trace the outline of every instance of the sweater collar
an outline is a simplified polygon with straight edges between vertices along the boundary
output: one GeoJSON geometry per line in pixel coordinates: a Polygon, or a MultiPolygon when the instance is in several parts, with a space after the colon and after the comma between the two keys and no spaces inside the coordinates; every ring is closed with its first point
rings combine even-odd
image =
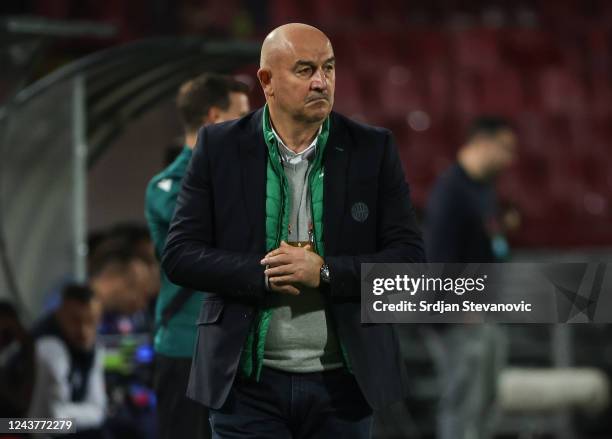
{"type": "Polygon", "coordinates": [[[298,154],[295,153],[289,149],[275,131],[272,125],[270,118],[268,105],[266,104],[263,110],[262,125],[264,137],[270,157],[274,159],[278,158],[279,160],[292,162],[295,160],[300,161],[314,153],[315,158],[321,158],[329,136],[330,120],[329,116],[326,118],[321,126],[317,135],[310,146],[305,150],[298,154]]]}

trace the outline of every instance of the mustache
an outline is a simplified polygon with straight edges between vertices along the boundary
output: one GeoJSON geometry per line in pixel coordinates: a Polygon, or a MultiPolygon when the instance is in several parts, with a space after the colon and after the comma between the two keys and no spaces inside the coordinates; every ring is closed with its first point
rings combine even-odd
{"type": "Polygon", "coordinates": [[[307,103],[320,99],[324,99],[327,101],[329,101],[329,97],[327,94],[319,93],[318,94],[312,95],[311,96],[307,98],[306,103],[307,103]]]}

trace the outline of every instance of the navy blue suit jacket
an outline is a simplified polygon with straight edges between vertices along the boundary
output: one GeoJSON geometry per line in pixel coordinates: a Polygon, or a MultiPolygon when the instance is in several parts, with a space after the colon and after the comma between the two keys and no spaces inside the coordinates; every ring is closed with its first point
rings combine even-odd
{"type": "MultiPolygon", "coordinates": [[[[198,335],[187,395],[211,408],[220,408],[226,399],[236,375],[242,348],[257,308],[269,292],[265,288],[263,268],[259,263],[265,254],[266,147],[262,130],[262,108],[238,120],[202,128],[178,198],[163,257],[163,268],[172,282],[190,289],[213,292],[206,296],[197,322],[198,335]]],[[[404,397],[404,385],[396,333],[391,325],[360,324],[360,265],[366,262],[423,262],[424,256],[421,234],[416,223],[409,197],[409,190],[393,138],[389,130],[363,125],[332,111],[329,139],[325,150],[323,233],[325,260],[330,269],[331,283],[322,288],[330,304],[339,338],[346,347],[353,371],[364,395],[372,407],[379,408],[404,397]]]]}

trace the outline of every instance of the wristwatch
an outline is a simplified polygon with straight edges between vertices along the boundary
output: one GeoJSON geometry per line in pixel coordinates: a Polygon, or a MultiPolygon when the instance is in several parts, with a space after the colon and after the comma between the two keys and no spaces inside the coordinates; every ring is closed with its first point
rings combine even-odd
{"type": "Polygon", "coordinates": [[[321,281],[326,283],[330,283],[330,272],[329,268],[327,264],[323,264],[320,269],[320,277],[321,281]]]}

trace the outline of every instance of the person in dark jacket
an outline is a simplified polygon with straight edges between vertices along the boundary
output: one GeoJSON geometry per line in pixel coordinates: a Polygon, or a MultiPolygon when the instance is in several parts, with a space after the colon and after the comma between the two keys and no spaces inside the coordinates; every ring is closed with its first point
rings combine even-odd
{"type": "MultiPolygon", "coordinates": [[[[496,117],[487,116],[474,119],[465,143],[459,150],[458,159],[437,181],[427,205],[424,230],[428,261],[454,263],[481,262],[485,263],[500,262],[508,258],[508,247],[505,238],[494,185],[495,178],[513,162],[517,146],[516,132],[506,120],[496,117]]],[[[491,325],[458,325],[436,327],[425,327],[427,338],[441,380],[441,394],[437,425],[437,434],[440,439],[480,439],[488,437],[492,431],[495,410],[494,405],[498,375],[504,359],[504,338],[498,327],[491,325]]]]}
{"type": "Polygon", "coordinates": [[[270,32],[262,46],[258,77],[266,98],[266,106],[240,119],[202,128],[182,186],[161,263],[170,280],[185,287],[208,292],[198,318],[198,332],[188,394],[209,407],[213,438],[347,437],[369,438],[373,410],[405,397],[396,333],[391,325],[361,325],[360,300],[360,267],[364,262],[423,262],[423,244],[410,201],[409,190],[392,134],[388,130],[357,123],[333,111],[336,61],[330,41],[319,29],[303,24],[287,24],[270,32]]]}

